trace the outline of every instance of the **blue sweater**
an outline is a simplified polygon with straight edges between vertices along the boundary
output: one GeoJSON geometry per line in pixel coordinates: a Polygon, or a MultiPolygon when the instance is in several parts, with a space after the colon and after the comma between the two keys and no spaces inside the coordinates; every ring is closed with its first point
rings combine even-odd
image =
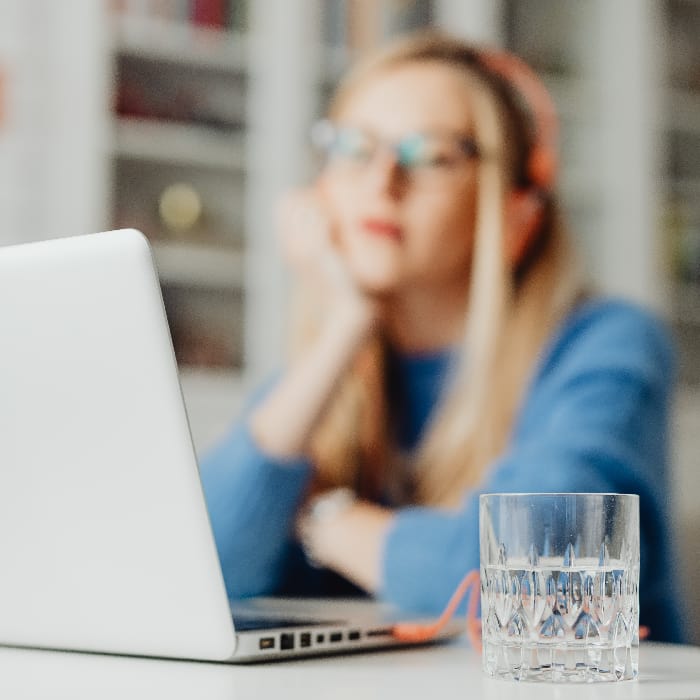
{"type": "MultiPolygon", "coordinates": [[[[597,301],[584,304],[565,320],[545,349],[525,396],[506,451],[491,467],[481,488],[465,492],[458,512],[450,513],[420,506],[398,508],[383,549],[381,597],[404,609],[429,614],[439,613],[466,571],[479,566],[478,496],[487,492],[607,492],[640,494],[641,542],[640,622],[650,627],[652,639],[681,642],[684,638],[670,536],[669,493],[667,462],[668,419],[674,371],[672,347],[662,325],[640,309],[620,301],[597,301]]],[[[232,597],[275,594],[342,595],[358,590],[335,574],[308,566],[292,536],[294,517],[311,476],[312,466],[304,459],[281,461],[268,458],[254,443],[245,415],[222,443],[201,461],[201,475],[228,593],[232,597]]],[[[400,389],[400,443],[408,449],[418,441],[448,376],[449,352],[398,359],[395,378],[400,389]]]]}

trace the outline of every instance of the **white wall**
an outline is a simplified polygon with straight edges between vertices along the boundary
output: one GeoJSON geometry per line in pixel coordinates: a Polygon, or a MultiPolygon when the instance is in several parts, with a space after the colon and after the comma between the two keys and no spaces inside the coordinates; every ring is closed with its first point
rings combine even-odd
{"type": "Polygon", "coordinates": [[[107,146],[106,104],[110,79],[107,58],[107,30],[103,3],[90,0],[63,0],[60,4],[49,0],[0,0],[0,63],[6,72],[8,112],[5,125],[0,126],[0,199],[4,219],[0,228],[0,244],[97,231],[107,222],[105,207],[109,185],[106,177],[104,151],[107,146]]]}

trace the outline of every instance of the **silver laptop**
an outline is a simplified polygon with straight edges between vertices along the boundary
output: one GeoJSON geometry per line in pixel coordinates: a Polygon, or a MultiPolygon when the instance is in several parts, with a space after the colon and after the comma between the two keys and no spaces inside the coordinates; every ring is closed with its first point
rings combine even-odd
{"type": "Polygon", "coordinates": [[[205,504],[157,276],[146,237],[132,229],[0,248],[0,644],[46,648],[218,661],[250,661],[396,645],[385,611],[372,604],[357,602],[250,600],[240,614],[229,606],[205,504]]]}

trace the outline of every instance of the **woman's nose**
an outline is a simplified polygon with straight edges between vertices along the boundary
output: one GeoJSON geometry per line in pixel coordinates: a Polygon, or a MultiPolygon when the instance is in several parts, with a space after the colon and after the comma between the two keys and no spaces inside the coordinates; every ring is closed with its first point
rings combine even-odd
{"type": "Polygon", "coordinates": [[[405,180],[406,174],[398,161],[396,153],[390,147],[383,147],[377,149],[373,157],[367,165],[365,175],[367,187],[375,191],[378,190],[394,193],[399,191],[405,180]]]}

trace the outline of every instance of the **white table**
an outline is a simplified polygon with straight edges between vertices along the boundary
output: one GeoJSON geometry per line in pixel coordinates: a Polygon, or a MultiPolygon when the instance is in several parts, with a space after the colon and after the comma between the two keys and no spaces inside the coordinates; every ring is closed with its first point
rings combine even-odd
{"type": "Polygon", "coordinates": [[[700,698],[700,647],[679,646],[643,643],[640,652],[640,677],[637,681],[582,685],[520,683],[493,680],[482,675],[480,659],[462,640],[429,647],[245,666],[236,666],[60,652],[0,648],[0,698],[7,700],[26,698],[90,700],[104,699],[233,700],[252,698],[272,698],[286,700],[314,700],[321,697],[339,700],[414,700],[496,698],[508,700],[558,698],[672,699],[700,698]]]}

